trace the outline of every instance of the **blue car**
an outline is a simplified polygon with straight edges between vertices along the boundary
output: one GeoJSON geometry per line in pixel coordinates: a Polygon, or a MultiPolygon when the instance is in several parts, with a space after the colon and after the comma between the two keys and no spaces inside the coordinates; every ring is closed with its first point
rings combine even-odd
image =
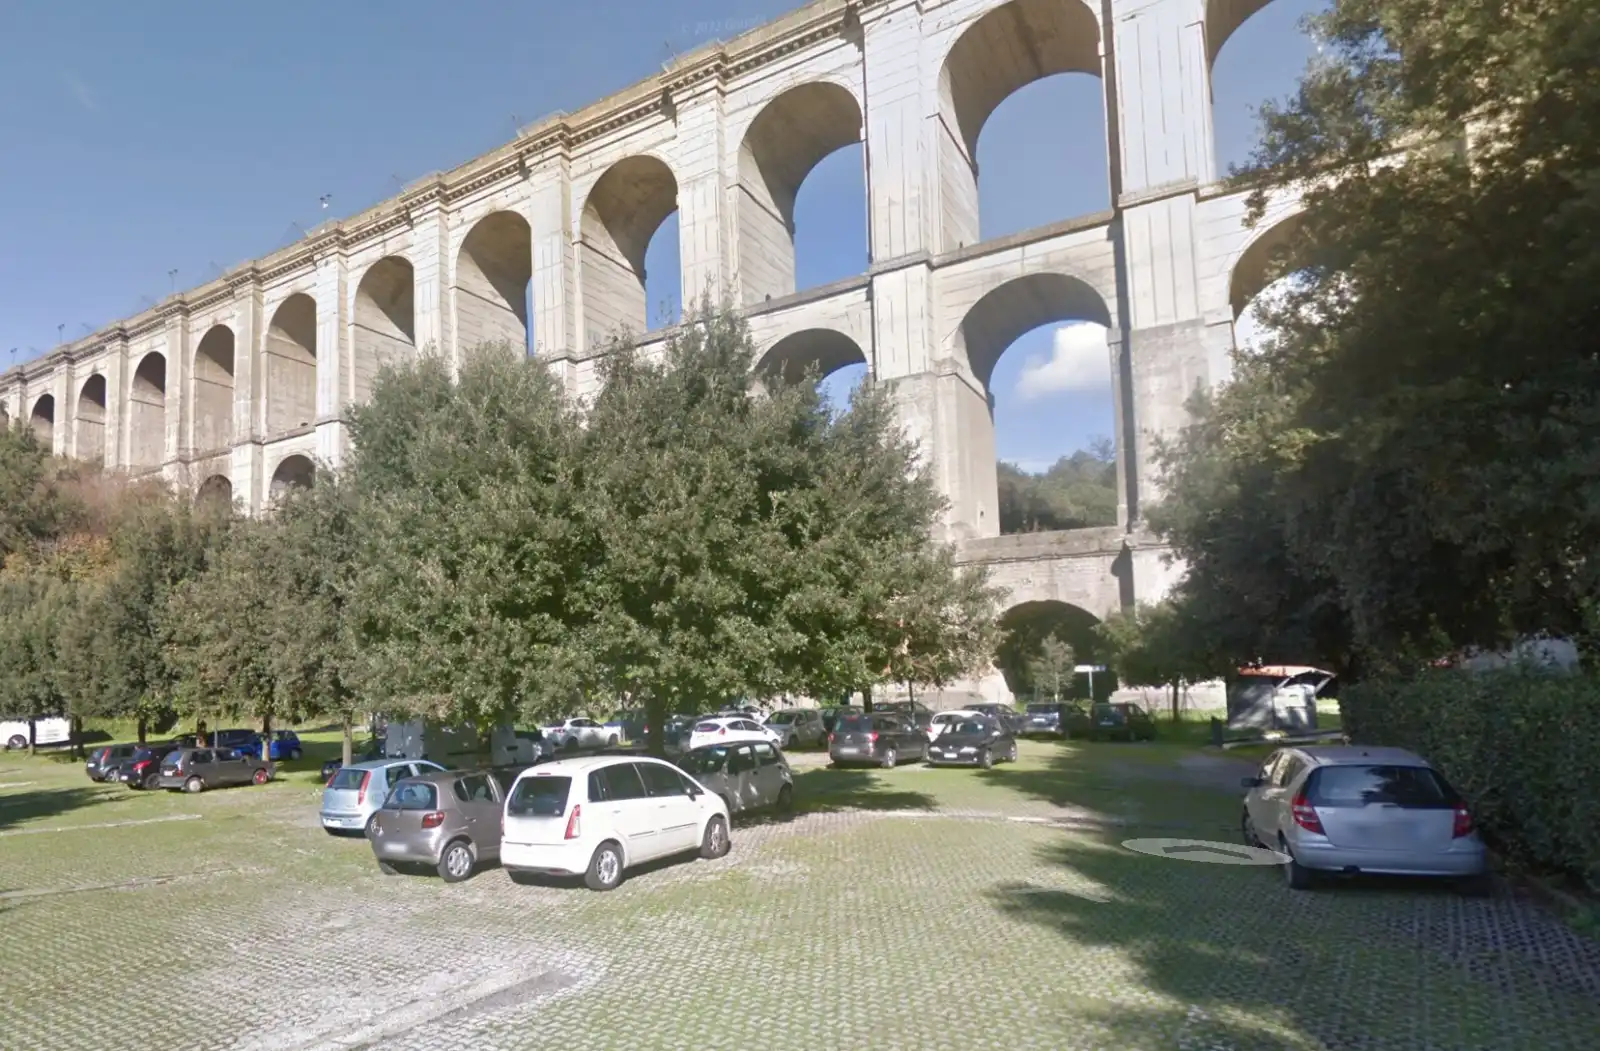
{"type": "MultiPolygon", "coordinates": [[[[300,759],[302,752],[302,746],[296,732],[287,730],[275,730],[273,734],[269,757],[272,761],[295,760],[300,759]]],[[[237,751],[253,758],[261,758],[261,735],[256,733],[251,741],[234,746],[237,751]]]]}

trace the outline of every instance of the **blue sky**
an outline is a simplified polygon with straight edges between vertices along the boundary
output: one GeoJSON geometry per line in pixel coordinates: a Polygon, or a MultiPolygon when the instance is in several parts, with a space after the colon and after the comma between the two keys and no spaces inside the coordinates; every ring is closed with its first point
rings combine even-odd
{"type": "MultiPolygon", "coordinates": [[[[654,71],[668,55],[752,28],[795,6],[795,0],[596,0],[583,4],[456,0],[448,7],[412,0],[279,0],[273,5],[157,0],[144,4],[8,0],[0,17],[0,366],[8,368],[88,331],[289,242],[318,222],[360,211],[431,171],[451,167],[510,139],[514,129],[555,110],[573,110],[654,71]]],[[[1107,207],[1102,104],[1095,79],[1073,74],[1041,81],[1012,96],[990,120],[979,143],[981,220],[984,236],[997,236],[1107,207]]],[[[1046,328],[1025,335],[1002,358],[993,378],[999,455],[1034,469],[1113,431],[1104,357],[1077,335],[1046,328]]],[[[1219,160],[1241,161],[1253,141],[1253,105],[1290,91],[1311,50],[1295,26],[1318,0],[1277,0],[1237,31],[1219,56],[1214,78],[1219,160]]],[[[862,271],[866,260],[860,147],[851,147],[825,160],[803,186],[796,209],[798,278],[801,288],[862,271]]],[[[647,259],[651,308],[677,297],[676,218],[658,233],[647,259]]],[[[857,378],[847,370],[829,383],[840,391],[857,378]]]]}

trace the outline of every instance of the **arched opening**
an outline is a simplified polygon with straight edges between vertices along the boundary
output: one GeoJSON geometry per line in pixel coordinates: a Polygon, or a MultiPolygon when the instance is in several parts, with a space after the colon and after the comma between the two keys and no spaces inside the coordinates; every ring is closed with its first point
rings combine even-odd
{"type": "Polygon", "coordinates": [[[816,328],[803,330],[784,336],[763,354],[755,369],[761,378],[780,377],[786,383],[800,382],[809,369],[815,368],[820,389],[836,411],[846,407],[854,386],[866,374],[867,360],[862,348],[850,337],[834,329],[816,328]]]}
{"type": "Polygon", "coordinates": [[[285,300],[274,313],[267,334],[265,362],[267,400],[265,430],[272,435],[311,426],[316,416],[317,308],[315,301],[308,294],[296,293],[285,300]]]}
{"type": "Polygon", "coordinates": [[[275,502],[291,491],[310,489],[315,481],[315,466],[307,456],[295,454],[284,458],[275,469],[270,482],[269,493],[270,499],[275,502]]]}
{"type": "Polygon", "coordinates": [[[513,211],[496,211],[480,219],[465,237],[456,258],[454,293],[457,347],[463,351],[485,343],[504,342],[533,354],[532,233],[528,220],[513,211]]]}
{"type": "Polygon", "coordinates": [[[213,510],[222,511],[231,509],[233,504],[233,488],[229,478],[221,474],[215,474],[206,478],[197,490],[196,497],[197,505],[213,510]]]}
{"type": "MultiPolygon", "coordinates": [[[[1075,605],[1056,601],[1024,602],[1007,610],[1000,618],[1001,638],[994,661],[1019,705],[1069,699],[1088,700],[1091,695],[1090,673],[1076,673],[1075,667],[1105,664],[1104,644],[1096,630],[1100,619],[1075,605]]],[[[1093,699],[1104,700],[1119,687],[1115,675],[1108,670],[1092,674],[1093,699]]]]}
{"type": "Polygon", "coordinates": [[[967,440],[962,450],[963,491],[977,504],[966,510],[979,536],[1113,525],[1119,520],[1115,433],[1117,417],[1107,332],[1112,320],[1103,298],[1083,280],[1059,273],[1039,273],[1011,280],[989,291],[970,308],[958,331],[956,348],[980,391],[964,392],[959,410],[967,440]]]}
{"type": "MultiPolygon", "coordinates": [[[[368,399],[376,376],[382,368],[411,358],[415,351],[415,314],[414,271],[411,263],[402,257],[390,256],[380,260],[367,270],[357,287],[354,301],[352,350],[353,362],[350,397],[352,402],[361,403],[368,399]]],[[[526,346],[526,332],[519,345],[526,346]]],[[[461,273],[458,265],[458,288],[461,273]]]]}
{"type": "Polygon", "coordinates": [[[164,355],[158,352],[150,352],[144,356],[136,366],[130,387],[129,406],[129,463],[131,467],[144,468],[160,466],[166,459],[166,378],[167,365],[164,355]]]}
{"type": "Polygon", "coordinates": [[[39,397],[34,403],[30,416],[30,425],[35,435],[43,445],[49,448],[53,446],[55,419],[55,400],[53,395],[46,394],[39,397]]]}
{"type": "Polygon", "coordinates": [[[1314,41],[1302,25],[1307,17],[1327,9],[1329,0],[1206,0],[1205,29],[1211,98],[1215,175],[1220,178],[1247,161],[1260,137],[1256,113],[1263,100],[1288,97],[1295,92],[1299,78],[1317,49],[1314,41]]]}
{"type": "Polygon", "coordinates": [[[746,131],[739,153],[739,194],[737,199],[738,273],[742,302],[748,306],[867,270],[866,227],[861,146],[862,113],[853,93],[835,83],[815,82],[788,89],[766,104],[746,131]],[[820,184],[807,197],[808,224],[827,225],[808,238],[802,259],[799,218],[802,188],[813,182],[820,184]]]}
{"type": "Polygon", "coordinates": [[[1300,273],[1286,273],[1285,268],[1292,241],[1301,229],[1301,216],[1295,212],[1257,232],[1235,263],[1229,282],[1229,299],[1234,321],[1234,347],[1237,352],[1253,353],[1260,350],[1274,337],[1266,316],[1303,278],[1300,273]]]}
{"type": "Polygon", "coordinates": [[[104,375],[96,373],[88,378],[83,384],[78,397],[74,428],[77,458],[93,462],[103,461],[105,450],[105,429],[107,410],[107,388],[104,375]]]}
{"type": "Polygon", "coordinates": [[[1084,0],[1012,0],[980,17],[960,35],[944,60],[939,79],[941,125],[937,149],[942,235],[941,249],[945,251],[1110,207],[1112,188],[1098,17],[1084,0]],[[985,173],[982,195],[979,188],[979,169],[985,173]]]}
{"type": "Polygon", "coordinates": [[[233,441],[236,342],[232,329],[225,325],[215,325],[204,334],[195,352],[193,379],[194,400],[193,443],[196,451],[209,452],[227,448],[233,441]]]}
{"type": "Polygon", "coordinates": [[[589,193],[580,222],[581,252],[580,276],[585,328],[589,342],[602,342],[621,330],[646,331],[676,323],[682,315],[682,288],[647,279],[647,263],[670,251],[671,259],[679,258],[677,225],[668,221],[677,211],[678,186],[671,170],[662,160],[644,154],[619,160],[601,176],[589,193]]]}

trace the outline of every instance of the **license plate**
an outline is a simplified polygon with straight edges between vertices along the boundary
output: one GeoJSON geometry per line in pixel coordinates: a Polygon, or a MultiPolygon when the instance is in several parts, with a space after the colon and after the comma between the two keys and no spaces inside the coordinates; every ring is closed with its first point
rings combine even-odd
{"type": "Polygon", "coordinates": [[[839,746],[838,751],[842,754],[854,754],[859,752],[858,748],[854,746],[839,746]]]}
{"type": "Polygon", "coordinates": [[[1103,727],[1113,727],[1118,725],[1115,720],[1103,720],[1098,724],[1103,727]]]}

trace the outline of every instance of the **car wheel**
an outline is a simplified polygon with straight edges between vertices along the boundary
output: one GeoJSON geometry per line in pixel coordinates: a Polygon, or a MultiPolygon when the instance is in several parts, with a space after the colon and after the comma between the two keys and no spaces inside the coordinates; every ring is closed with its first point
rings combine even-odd
{"type": "Polygon", "coordinates": [[[1301,865],[1295,860],[1286,840],[1280,836],[1279,843],[1281,852],[1288,856],[1290,860],[1282,865],[1287,886],[1293,890],[1308,890],[1314,886],[1316,880],[1315,873],[1301,865]]]}
{"type": "Polygon", "coordinates": [[[1014,741],[1010,748],[1008,761],[1014,763],[1019,761],[1019,745],[1014,741]]]}
{"type": "Polygon", "coordinates": [[[607,747],[614,748],[618,746],[619,742],[618,736],[613,734],[608,738],[607,747]]]}
{"type": "Polygon", "coordinates": [[[584,878],[586,886],[593,891],[610,891],[620,884],[623,874],[623,861],[619,846],[611,841],[600,845],[593,856],[584,878]]]}
{"type": "Polygon", "coordinates": [[[159,775],[152,774],[146,776],[140,785],[134,785],[133,781],[129,783],[131,787],[141,787],[147,790],[154,790],[159,788],[159,775]]]}
{"type": "Polygon", "coordinates": [[[992,752],[986,748],[979,753],[978,764],[981,768],[987,770],[992,769],[994,762],[992,752]]]}
{"type": "Polygon", "coordinates": [[[792,812],[794,804],[793,797],[793,790],[791,785],[786,784],[781,787],[777,798],[776,805],[777,810],[781,813],[787,814],[792,812]]]}
{"type": "Polygon", "coordinates": [[[469,844],[463,840],[455,840],[446,846],[437,867],[440,877],[447,883],[461,882],[471,876],[474,866],[474,860],[469,844]]]}
{"type": "Polygon", "coordinates": [[[202,780],[198,777],[191,776],[184,784],[184,790],[190,793],[197,793],[203,790],[205,786],[202,780]]]}
{"type": "Polygon", "coordinates": [[[400,870],[393,864],[385,861],[380,861],[376,864],[380,872],[385,875],[391,876],[399,874],[400,870]]]}
{"type": "Polygon", "coordinates": [[[708,860],[720,858],[726,855],[731,848],[731,841],[726,823],[720,815],[714,815],[708,823],[705,830],[700,851],[700,857],[708,860]]]}
{"type": "Polygon", "coordinates": [[[265,785],[270,779],[270,775],[267,769],[257,769],[251,778],[255,785],[265,785]]]}
{"type": "Polygon", "coordinates": [[[575,738],[569,738],[563,743],[562,748],[566,751],[573,751],[577,750],[578,744],[575,738]]]}
{"type": "Polygon", "coordinates": [[[298,761],[302,756],[302,751],[298,748],[292,748],[289,753],[289,759],[292,761],[298,761]]]}
{"type": "Polygon", "coordinates": [[[27,738],[21,735],[14,735],[8,739],[6,746],[8,750],[20,750],[26,748],[28,743],[27,738]]]}
{"type": "Polygon", "coordinates": [[[883,769],[892,769],[896,766],[897,760],[897,753],[895,748],[890,747],[885,750],[880,764],[883,769]]]}
{"type": "Polygon", "coordinates": [[[373,832],[375,827],[377,814],[373,813],[366,821],[363,828],[363,835],[370,840],[373,836],[373,832]]]}

